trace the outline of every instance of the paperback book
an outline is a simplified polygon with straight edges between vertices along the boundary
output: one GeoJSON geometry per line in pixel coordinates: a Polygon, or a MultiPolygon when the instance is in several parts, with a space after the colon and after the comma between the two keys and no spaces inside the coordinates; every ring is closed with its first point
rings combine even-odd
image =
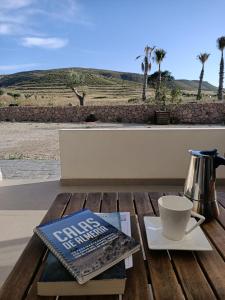
{"type": "Polygon", "coordinates": [[[58,220],[36,227],[34,231],[37,233],[39,237],[43,240],[50,250],[59,260],[63,265],[76,279],[79,284],[82,284],[93,278],[115,265],[140,249],[140,245],[131,237],[125,234],[114,226],[104,220],[104,219],[88,210],[82,210],[58,220]]]}
{"type": "MultiPolygon", "coordinates": [[[[132,267],[132,255],[124,261],[122,261],[90,280],[85,284],[81,285],[77,283],[72,275],[68,271],[52,253],[48,252],[47,258],[46,258],[43,271],[37,283],[37,293],[41,296],[56,296],[101,295],[124,294],[126,279],[126,273],[125,266],[126,264],[126,269],[132,267]]],[[[117,213],[96,213],[102,218],[115,227],[122,230],[126,234],[130,235],[130,212],[117,213]]]]}

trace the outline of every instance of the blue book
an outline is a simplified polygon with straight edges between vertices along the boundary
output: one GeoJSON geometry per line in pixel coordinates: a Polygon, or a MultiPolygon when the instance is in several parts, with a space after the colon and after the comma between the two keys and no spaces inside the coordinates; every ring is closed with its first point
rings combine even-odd
{"type": "MultiPolygon", "coordinates": [[[[125,288],[126,277],[125,262],[121,261],[117,264],[95,277],[90,280],[85,284],[82,285],[78,284],[74,277],[68,271],[60,262],[55,255],[49,252],[45,261],[43,271],[37,283],[37,294],[41,296],[54,296],[97,295],[101,295],[124,294],[125,288]]],[[[98,215],[112,225],[119,229],[121,228],[120,213],[116,212],[111,213],[98,213],[98,215]]]]}
{"type": "Polygon", "coordinates": [[[89,210],[82,210],[68,216],[43,225],[38,226],[34,230],[47,246],[50,250],[59,260],[64,266],[76,279],[79,284],[82,284],[93,278],[116,264],[126,258],[140,249],[140,245],[132,238],[123,233],[115,227],[100,217],[89,210]]]}

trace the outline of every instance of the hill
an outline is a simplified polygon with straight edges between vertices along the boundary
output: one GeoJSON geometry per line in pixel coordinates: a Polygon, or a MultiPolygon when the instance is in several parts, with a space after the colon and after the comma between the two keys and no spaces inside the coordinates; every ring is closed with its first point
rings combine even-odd
{"type": "MultiPolygon", "coordinates": [[[[104,70],[84,68],[65,68],[61,69],[39,70],[20,72],[9,75],[0,75],[0,86],[5,88],[10,87],[37,87],[60,86],[65,85],[66,75],[72,70],[86,75],[86,85],[99,84],[105,85],[119,83],[119,81],[125,81],[123,80],[139,83],[141,83],[143,76],[137,73],[121,72],[108,70],[104,70]]],[[[175,81],[175,85],[183,90],[196,90],[198,87],[198,80],[193,80],[179,79],[175,81]]],[[[206,91],[216,91],[218,88],[203,80],[202,89],[206,91]]]]}
{"type": "MultiPolygon", "coordinates": [[[[182,90],[196,91],[198,88],[199,81],[197,80],[192,80],[178,79],[180,80],[175,80],[175,82],[176,86],[182,90]]],[[[202,86],[202,90],[205,91],[217,92],[217,87],[214,86],[206,81],[203,81],[202,86]]]]}
{"type": "MultiPolygon", "coordinates": [[[[84,68],[61,68],[63,69],[40,70],[29,71],[6,75],[0,75],[0,87],[10,92],[11,91],[23,96],[26,101],[22,103],[26,105],[31,105],[33,99],[37,105],[67,105],[76,100],[70,88],[66,84],[68,73],[72,71],[83,74],[84,82],[80,88],[86,91],[88,104],[123,104],[132,99],[139,98],[141,94],[143,75],[135,73],[123,72],[84,68]]],[[[198,80],[185,80],[175,80],[175,85],[183,90],[192,91],[196,92],[198,87],[198,80]]],[[[202,89],[208,92],[214,92],[218,89],[207,82],[203,82],[202,89]]],[[[149,89],[147,96],[153,95],[153,90],[149,89]]]]}

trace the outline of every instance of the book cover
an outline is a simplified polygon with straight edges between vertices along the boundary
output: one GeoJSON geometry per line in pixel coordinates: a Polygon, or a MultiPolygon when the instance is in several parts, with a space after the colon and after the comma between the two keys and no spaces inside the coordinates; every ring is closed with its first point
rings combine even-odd
{"type": "MultiPolygon", "coordinates": [[[[92,279],[85,284],[81,285],[76,282],[74,278],[68,271],[52,253],[48,252],[47,258],[44,264],[44,268],[39,280],[37,283],[37,291],[38,295],[43,296],[61,296],[84,295],[102,295],[123,294],[125,289],[126,276],[125,265],[124,261],[122,261],[92,279]]],[[[96,213],[98,215],[112,225],[121,230],[121,217],[120,213],[96,213]]]]}
{"type": "Polygon", "coordinates": [[[140,249],[139,244],[132,238],[126,235],[115,227],[110,224],[100,217],[96,215],[89,210],[82,210],[64,218],[36,227],[34,230],[72,275],[77,279],[78,283],[82,284],[111,267],[140,249]]]}

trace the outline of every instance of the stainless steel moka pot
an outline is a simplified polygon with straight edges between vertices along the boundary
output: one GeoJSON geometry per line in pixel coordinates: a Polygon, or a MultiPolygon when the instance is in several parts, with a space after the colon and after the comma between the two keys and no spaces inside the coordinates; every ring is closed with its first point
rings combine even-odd
{"type": "Polygon", "coordinates": [[[215,185],[216,179],[216,168],[221,165],[225,165],[225,158],[218,155],[217,149],[209,151],[201,151],[189,150],[191,157],[188,174],[186,180],[184,188],[184,195],[188,198],[193,201],[193,210],[198,213],[205,216],[207,222],[219,215],[219,210],[217,202],[215,185]]]}

